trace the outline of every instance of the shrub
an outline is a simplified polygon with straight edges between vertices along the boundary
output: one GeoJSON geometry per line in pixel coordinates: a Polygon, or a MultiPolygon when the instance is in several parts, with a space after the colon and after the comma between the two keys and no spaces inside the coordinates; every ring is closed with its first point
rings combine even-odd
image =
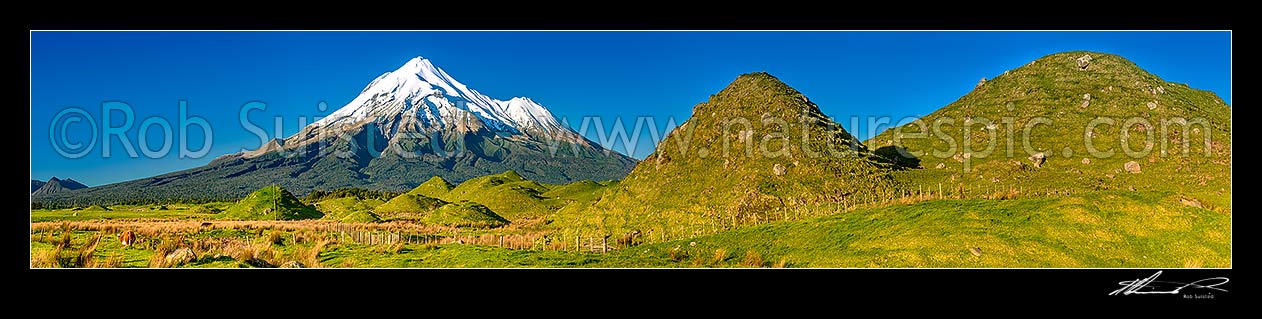
{"type": "Polygon", "coordinates": [[[760,254],[752,250],[748,250],[744,258],[743,265],[751,267],[763,267],[764,263],[763,259],[760,254]]]}

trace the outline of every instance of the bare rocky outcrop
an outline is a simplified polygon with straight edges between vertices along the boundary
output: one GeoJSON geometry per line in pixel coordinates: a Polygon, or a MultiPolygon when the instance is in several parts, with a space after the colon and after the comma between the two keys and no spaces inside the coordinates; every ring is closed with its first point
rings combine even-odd
{"type": "Polygon", "coordinates": [[[1046,159],[1046,154],[1042,152],[1039,152],[1034,154],[1027,158],[1033,163],[1033,164],[1035,168],[1040,167],[1045,163],[1046,159]]]}
{"type": "Polygon", "coordinates": [[[1129,161],[1124,164],[1124,168],[1127,172],[1134,173],[1140,173],[1141,171],[1141,167],[1139,163],[1135,161],[1129,161]]]}
{"type": "Polygon", "coordinates": [[[165,256],[164,260],[167,265],[172,266],[182,265],[190,262],[196,259],[196,254],[189,248],[185,247],[181,247],[170,253],[165,256]]]}

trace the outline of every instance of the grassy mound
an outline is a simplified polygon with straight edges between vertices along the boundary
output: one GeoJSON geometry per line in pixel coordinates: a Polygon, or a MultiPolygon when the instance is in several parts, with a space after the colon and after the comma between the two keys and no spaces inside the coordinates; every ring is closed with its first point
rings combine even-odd
{"type": "Polygon", "coordinates": [[[408,192],[408,193],[413,194],[421,195],[434,198],[440,198],[448,193],[454,186],[444,179],[438,176],[435,176],[430,179],[408,192]]]}
{"type": "Polygon", "coordinates": [[[477,203],[469,202],[459,202],[445,205],[426,214],[419,220],[424,223],[464,227],[487,228],[497,227],[507,225],[509,221],[497,214],[487,207],[477,203]]]}
{"type": "Polygon", "coordinates": [[[375,199],[362,200],[355,197],[341,197],[343,198],[328,199],[318,202],[314,206],[325,214],[322,219],[353,223],[363,223],[378,222],[382,219],[372,212],[373,208],[384,203],[383,201],[375,199]]]}
{"type": "Polygon", "coordinates": [[[556,210],[562,203],[555,201],[550,201],[542,194],[550,190],[546,186],[524,178],[514,171],[510,170],[503,173],[473,178],[462,183],[449,191],[441,198],[450,202],[468,201],[481,204],[511,220],[535,218],[539,218],[556,210]]]}
{"type": "Polygon", "coordinates": [[[413,194],[403,194],[393,198],[389,201],[375,207],[373,211],[384,220],[415,220],[420,219],[433,210],[447,204],[447,202],[442,200],[421,195],[413,194]]]}
{"type": "Polygon", "coordinates": [[[312,207],[303,203],[291,193],[278,186],[271,185],[254,192],[230,207],[221,214],[221,218],[240,220],[287,220],[320,219],[324,214],[312,207]]]}
{"type": "Polygon", "coordinates": [[[614,189],[609,190],[595,203],[584,208],[564,208],[553,216],[559,228],[582,235],[621,234],[632,229],[672,232],[711,232],[758,220],[779,219],[784,211],[818,203],[839,201],[848,196],[874,196],[897,193],[897,189],[886,165],[873,160],[868,150],[840,126],[831,120],[801,93],[766,73],[743,74],[709,100],[694,107],[691,118],[666,136],[655,152],[647,157],[614,189]]]}
{"type": "Polygon", "coordinates": [[[962,187],[969,198],[1013,187],[1027,195],[1049,195],[1109,189],[1170,191],[1185,194],[1220,212],[1231,212],[1231,108],[1214,93],[1163,80],[1122,57],[1104,53],[1076,51],[1049,55],[994,77],[951,104],[921,118],[925,126],[914,123],[888,130],[866,142],[870,147],[906,149],[907,154],[898,159],[918,163],[920,167],[894,173],[915,188],[935,189],[940,185],[949,190],[962,187]],[[1036,167],[1029,157],[1042,151],[1047,160],[1036,167]],[[1031,125],[1028,151],[1022,143],[1025,128],[1031,125]],[[1096,119],[1113,120],[1100,124],[1088,135],[1087,128],[1096,119]],[[1125,165],[1133,160],[1138,165],[1136,173],[1128,172],[1125,165]],[[1079,58],[1092,57],[1085,70],[1079,66],[1079,58]],[[1099,151],[1113,153],[1097,156],[1089,151],[1088,145],[1099,151]],[[950,137],[950,142],[938,137],[938,133],[950,137]],[[966,138],[972,150],[963,149],[966,138]],[[933,128],[935,123],[941,123],[937,133],[933,128]],[[991,142],[995,145],[992,151],[986,151],[991,142]]]}

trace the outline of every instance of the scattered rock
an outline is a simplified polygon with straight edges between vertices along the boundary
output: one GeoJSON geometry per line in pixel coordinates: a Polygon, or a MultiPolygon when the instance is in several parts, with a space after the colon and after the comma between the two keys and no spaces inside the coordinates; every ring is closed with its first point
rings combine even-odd
{"type": "Polygon", "coordinates": [[[981,256],[982,254],[982,252],[980,248],[978,247],[970,247],[969,250],[970,253],[975,256],[981,256]]]}
{"type": "Polygon", "coordinates": [[[168,254],[164,258],[166,264],[171,266],[182,265],[192,261],[192,260],[196,259],[196,256],[192,249],[185,247],[181,247],[172,252],[168,254]]]}
{"type": "Polygon", "coordinates": [[[1156,89],[1157,92],[1163,94],[1166,92],[1162,86],[1158,86],[1156,89]]]}
{"type": "Polygon", "coordinates": [[[695,241],[694,242],[690,242],[689,246],[692,247],[694,247],[698,244],[695,241]]]}
{"type": "Polygon", "coordinates": [[[1183,197],[1185,198],[1180,198],[1180,202],[1185,205],[1188,206],[1200,208],[1204,208],[1202,204],[1198,201],[1195,199],[1189,198],[1183,197]]]}
{"type": "Polygon", "coordinates": [[[1105,176],[1110,179],[1115,178],[1115,175],[1113,174],[1106,174],[1105,176]]]}
{"type": "Polygon", "coordinates": [[[752,137],[753,132],[749,129],[745,129],[747,130],[740,131],[738,134],[738,140],[743,143],[748,142],[749,142],[752,137]]]}
{"type": "Polygon", "coordinates": [[[1140,173],[1141,169],[1140,164],[1134,161],[1130,161],[1124,164],[1124,166],[1125,170],[1131,173],[1140,173]]]}
{"type": "Polygon", "coordinates": [[[1092,58],[1089,54],[1085,54],[1084,56],[1078,58],[1077,61],[1077,65],[1080,70],[1083,70],[1087,69],[1090,64],[1090,62],[1092,58]]]}
{"type": "Polygon", "coordinates": [[[994,130],[997,128],[997,124],[993,123],[992,123],[985,126],[985,129],[990,130],[994,130]]]}
{"type": "Polygon", "coordinates": [[[965,159],[966,160],[971,158],[971,153],[963,153],[962,155],[963,159],[965,159]]]}
{"type": "Polygon", "coordinates": [[[1134,186],[1128,186],[1128,188],[1130,191],[1134,191],[1136,190],[1134,186]]]}
{"type": "Polygon", "coordinates": [[[800,162],[796,160],[794,161],[793,162],[793,166],[796,167],[800,165],[800,162]]]}
{"type": "Polygon", "coordinates": [[[987,81],[987,79],[983,77],[976,85],[975,88],[978,88],[984,85],[987,81]]]}
{"type": "Polygon", "coordinates": [[[281,265],[279,268],[307,268],[304,264],[298,261],[290,261],[281,265]]]}
{"type": "Polygon", "coordinates": [[[955,154],[952,158],[957,161],[959,162],[963,162],[964,160],[964,159],[961,154],[955,154]]]}
{"type": "Polygon", "coordinates": [[[778,163],[773,165],[773,170],[774,174],[778,176],[784,175],[786,171],[786,167],[778,163]]]}
{"type": "Polygon", "coordinates": [[[1087,93],[1083,95],[1083,100],[1080,106],[1082,108],[1086,108],[1090,105],[1091,97],[1092,99],[1091,94],[1087,93]]]}
{"type": "Polygon", "coordinates": [[[1089,159],[1084,157],[1081,162],[1081,163],[1085,165],[1088,165],[1092,162],[1089,159]]]}
{"type": "Polygon", "coordinates": [[[1200,133],[1200,129],[1198,128],[1193,128],[1192,131],[1193,134],[1198,134],[1200,133]]]}
{"type": "Polygon", "coordinates": [[[254,267],[261,268],[276,268],[276,266],[262,259],[256,258],[252,258],[244,262],[247,264],[254,267]]]}
{"type": "Polygon", "coordinates": [[[945,163],[939,163],[939,164],[935,166],[935,168],[940,169],[944,169],[946,167],[945,163]]]}
{"type": "Polygon", "coordinates": [[[1038,152],[1027,158],[1032,161],[1033,165],[1037,168],[1042,166],[1041,165],[1046,162],[1046,157],[1045,153],[1041,152],[1038,152]]]}
{"type": "Polygon", "coordinates": [[[1155,110],[1157,107],[1157,103],[1154,101],[1149,101],[1151,102],[1147,102],[1146,105],[1150,110],[1155,110]]]}

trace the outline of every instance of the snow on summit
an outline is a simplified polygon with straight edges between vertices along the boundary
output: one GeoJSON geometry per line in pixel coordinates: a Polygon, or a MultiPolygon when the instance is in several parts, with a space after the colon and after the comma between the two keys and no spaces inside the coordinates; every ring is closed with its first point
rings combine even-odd
{"type": "Polygon", "coordinates": [[[425,58],[415,57],[396,70],[383,74],[374,80],[352,101],[322,119],[311,124],[306,129],[335,128],[347,125],[356,127],[373,121],[387,130],[386,134],[391,135],[401,129],[429,132],[467,127],[470,121],[477,121],[491,131],[504,134],[534,136],[540,134],[547,134],[569,140],[577,138],[578,134],[562,126],[546,108],[530,99],[523,97],[515,97],[506,101],[491,98],[463,84],[425,58]]]}

